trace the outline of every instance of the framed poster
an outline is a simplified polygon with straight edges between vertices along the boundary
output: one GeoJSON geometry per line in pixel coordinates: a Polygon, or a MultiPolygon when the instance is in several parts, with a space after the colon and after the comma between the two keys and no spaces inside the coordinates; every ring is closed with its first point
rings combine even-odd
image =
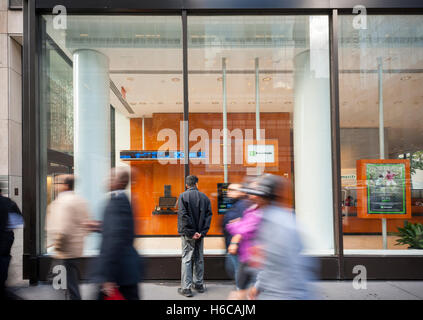
{"type": "Polygon", "coordinates": [[[411,218],[411,199],[410,166],[409,160],[394,159],[384,160],[379,159],[377,160],[357,160],[357,213],[360,218],[367,218],[406,219],[411,218]]]}

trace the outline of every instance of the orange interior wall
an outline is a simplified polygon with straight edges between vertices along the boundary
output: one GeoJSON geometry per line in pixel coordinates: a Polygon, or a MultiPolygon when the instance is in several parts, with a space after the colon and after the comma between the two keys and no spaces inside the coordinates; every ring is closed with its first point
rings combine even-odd
{"type": "MultiPolygon", "coordinates": [[[[177,215],[153,215],[152,212],[157,204],[159,197],[163,195],[165,184],[170,184],[172,188],[172,196],[178,197],[180,193],[184,191],[184,165],[179,163],[163,165],[155,161],[143,162],[131,161],[132,179],[132,201],[136,222],[136,234],[141,235],[177,235],[177,215]]],[[[290,119],[289,113],[261,113],[260,118],[260,127],[265,130],[265,139],[278,139],[278,167],[266,171],[274,174],[285,175],[290,179],[292,170],[290,119]]],[[[190,174],[196,175],[199,179],[199,189],[211,199],[213,215],[209,235],[222,235],[221,226],[223,215],[217,215],[217,183],[224,183],[223,165],[216,165],[194,164],[190,163],[190,174]]],[[[166,141],[157,141],[157,135],[160,130],[167,128],[172,129],[176,132],[179,149],[183,150],[180,144],[180,123],[183,119],[182,113],[163,113],[159,114],[153,114],[153,118],[144,118],[144,134],[145,150],[156,150],[166,141]]],[[[212,145],[212,129],[222,129],[222,113],[190,113],[189,118],[189,130],[200,129],[206,130],[210,138],[210,150],[212,145]]],[[[254,129],[254,138],[256,122],[254,113],[228,113],[228,130],[240,128],[245,136],[245,129],[254,129]]],[[[232,140],[231,163],[228,167],[229,182],[242,182],[246,174],[246,167],[241,164],[234,164],[235,156],[235,142],[232,140]]],[[[142,150],[142,119],[134,118],[130,120],[131,132],[131,150],[142,150]]],[[[290,187],[285,193],[292,201],[292,191],[290,187]]],[[[191,148],[198,141],[190,141],[191,148]]],[[[221,147],[220,153],[222,157],[223,152],[221,147]]]]}
{"type": "MultiPolygon", "coordinates": [[[[154,161],[144,162],[132,161],[131,165],[132,177],[132,201],[136,223],[136,234],[141,235],[177,235],[177,215],[153,215],[152,212],[158,203],[159,197],[163,195],[165,184],[170,184],[172,188],[172,196],[178,197],[180,193],[184,191],[184,165],[179,163],[164,165],[154,161]]],[[[287,173],[288,179],[292,180],[292,146],[290,128],[290,113],[261,113],[260,128],[265,129],[266,139],[278,139],[278,166],[265,171],[283,176],[287,173]]],[[[224,182],[223,165],[207,165],[190,163],[190,173],[199,177],[199,189],[211,199],[213,216],[209,235],[220,235],[223,215],[217,215],[217,183],[224,182]]],[[[157,135],[159,131],[166,128],[173,129],[177,135],[178,146],[180,150],[180,123],[183,119],[182,113],[163,113],[153,115],[153,117],[144,119],[145,150],[156,150],[166,141],[157,141],[157,135]]],[[[361,219],[355,216],[355,208],[342,208],[349,211],[343,221],[343,228],[345,233],[376,233],[381,231],[380,219],[361,219]]],[[[205,129],[212,139],[212,129],[222,129],[222,113],[191,113],[189,117],[190,132],[195,129],[205,129]]],[[[228,113],[228,130],[241,129],[245,135],[245,129],[254,129],[255,138],[255,113],[228,113]]],[[[142,150],[142,119],[134,118],[130,120],[131,150],[142,150]]],[[[235,157],[234,152],[235,144],[232,140],[231,163],[228,167],[229,182],[242,182],[246,174],[246,167],[239,164],[234,164],[235,157]]],[[[423,222],[422,207],[412,206],[413,217],[409,222],[423,222]]],[[[404,220],[388,220],[388,232],[397,231],[397,226],[403,226],[404,220]]],[[[286,190],[289,205],[293,204],[293,193],[291,187],[286,190]]],[[[191,147],[199,141],[190,141],[191,147]]],[[[221,158],[223,153],[221,148],[221,158]]]]}

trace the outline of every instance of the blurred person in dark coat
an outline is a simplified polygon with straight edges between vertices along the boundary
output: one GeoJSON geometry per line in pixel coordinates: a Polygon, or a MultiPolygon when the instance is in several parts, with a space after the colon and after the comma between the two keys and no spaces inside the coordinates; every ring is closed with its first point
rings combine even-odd
{"type": "Polygon", "coordinates": [[[178,289],[178,292],[185,297],[192,297],[191,286],[200,293],[204,292],[204,285],[203,281],[204,269],[203,246],[205,237],[210,227],[212,216],[211,202],[207,196],[198,190],[198,177],[191,175],[186,178],[186,186],[187,190],[180,195],[178,201],[178,232],[181,236],[182,242],[181,288],[178,289]]]}
{"type": "Polygon", "coordinates": [[[102,227],[102,241],[99,258],[100,266],[100,279],[102,283],[102,290],[99,298],[103,299],[105,295],[112,296],[116,288],[126,300],[139,300],[138,284],[141,280],[140,271],[140,258],[133,244],[135,236],[133,214],[130,202],[125,192],[125,190],[129,182],[129,174],[127,170],[122,168],[117,168],[111,171],[110,184],[111,197],[105,209],[102,227]]]}
{"type": "Polygon", "coordinates": [[[9,266],[11,259],[11,249],[14,242],[14,233],[9,224],[9,213],[13,213],[22,216],[22,214],[19,208],[15,202],[11,199],[7,197],[3,196],[0,188],[0,300],[7,299],[17,299],[18,297],[11,293],[6,291],[6,281],[8,277],[8,272],[9,266]]]}
{"type": "Polygon", "coordinates": [[[232,235],[226,228],[227,224],[239,218],[241,218],[244,212],[251,204],[251,203],[247,198],[246,194],[241,191],[242,185],[240,184],[230,184],[228,187],[227,196],[233,200],[231,208],[226,211],[223,219],[222,228],[225,240],[225,244],[227,252],[225,263],[226,270],[229,276],[235,279],[236,285],[238,289],[237,273],[239,265],[239,261],[238,254],[231,254],[228,252],[228,248],[231,244],[232,235]]]}
{"type": "Polygon", "coordinates": [[[249,264],[258,269],[256,284],[250,288],[248,295],[249,299],[274,300],[311,299],[315,298],[311,281],[315,278],[316,267],[313,261],[302,254],[303,246],[299,231],[296,224],[295,217],[292,210],[288,208],[284,196],[287,181],[278,176],[267,174],[259,179],[257,188],[247,191],[257,196],[256,201],[260,203],[263,213],[261,223],[256,238],[256,245],[251,249],[252,258],[249,264]]]}

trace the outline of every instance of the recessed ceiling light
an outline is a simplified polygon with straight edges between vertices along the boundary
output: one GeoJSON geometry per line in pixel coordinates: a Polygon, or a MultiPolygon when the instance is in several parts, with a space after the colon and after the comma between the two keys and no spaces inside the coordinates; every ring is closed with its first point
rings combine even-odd
{"type": "Polygon", "coordinates": [[[85,33],[81,33],[80,36],[81,37],[88,37],[89,35],[85,33]]]}
{"type": "Polygon", "coordinates": [[[179,78],[175,77],[170,80],[174,82],[178,82],[181,80],[179,78]]]}
{"type": "Polygon", "coordinates": [[[406,80],[410,80],[411,78],[411,76],[404,76],[399,79],[405,81],[406,80]]]}
{"type": "Polygon", "coordinates": [[[222,81],[222,77],[218,77],[220,78],[217,78],[217,81],[222,81]]]}
{"type": "Polygon", "coordinates": [[[161,104],[159,105],[163,104],[163,102],[159,102],[156,104],[161,104]]]}
{"type": "Polygon", "coordinates": [[[255,102],[253,101],[249,101],[248,104],[255,104],[255,102]]]}
{"type": "Polygon", "coordinates": [[[261,80],[265,81],[269,81],[273,78],[270,77],[266,77],[261,80]]]}
{"type": "Polygon", "coordinates": [[[217,101],[213,101],[212,104],[219,104],[219,102],[217,101]]]}
{"type": "Polygon", "coordinates": [[[136,34],[135,37],[138,38],[142,38],[146,36],[143,34],[136,34]]]}
{"type": "Polygon", "coordinates": [[[129,77],[125,78],[129,81],[133,81],[135,79],[131,77],[129,77]]]}
{"type": "Polygon", "coordinates": [[[148,104],[145,102],[139,102],[139,104],[144,105],[148,104]]]}
{"type": "Polygon", "coordinates": [[[292,102],[291,101],[288,101],[284,102],[284,104],[292,104],[292,102]]]}
{"type": "Polygon", "coordinates": [[[236,101],[232,101],[231,104],[236,104],[236,101]]]}

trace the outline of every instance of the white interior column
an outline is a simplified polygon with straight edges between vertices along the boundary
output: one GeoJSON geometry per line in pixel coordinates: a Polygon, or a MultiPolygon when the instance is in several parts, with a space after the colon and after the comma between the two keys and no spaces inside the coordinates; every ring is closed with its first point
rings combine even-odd
{"type": "MultiPolygon", "coordinates": [[[[107,56],[95,50],[84,49],[75,51],[73,56],[74,104],[74,170],[76,178],[75,191],[88,201],[92,218],[96,220],[102,220],[106,188],[106,180],[110,172],[111,161],[110,156],[110,113],[109,90],[109,61],[107,56]]],[[[99,248],[100,240],[100,234],[94,233],[87,237],[85,248],[87,254],[99,248]]]]}
{"type": "Polygon", "coordinates": [[[328,74],[317,77],[317,71],[310,68],[310,49],[300,53],[295,57],[294,94],[294,130],[295,203],[295,208],[299,227],[303,230],[306,249],[314,253],[324,252],[329,249],[333,251],[334,247],[332,187],[331,142],[330,99],[330,84],[328,74]]]}

